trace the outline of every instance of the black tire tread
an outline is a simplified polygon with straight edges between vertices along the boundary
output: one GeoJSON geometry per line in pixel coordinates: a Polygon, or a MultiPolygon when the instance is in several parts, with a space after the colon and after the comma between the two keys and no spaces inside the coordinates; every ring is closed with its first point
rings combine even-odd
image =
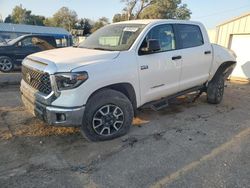
{"type": "MultiPolygon", "coordinates": [[[[216,74],[214,78],[208,83],[207,90],[207,102],[211,104],[219,104],[222,100],[223,96],[223,94],[221,98],[218,98],[217,95],[217,88],[220,81],[223,81],[224,82],[224,77],[222,73],[217,73],[219,74],[216,74]]],[[[224,90],[223,88],[223,92],[224,94],[224,90]]],[[[224,87],[224,83],[223,84],[224,87]]]]}
{"type": "Polygon", "coordinates": [[[81,127],[81,132],[86,139],[90,141],[99,141],[110,140],[121,136],[126,134],[129,130],[131,126],[133,118],[133,108],[131,103],[127,97],[122,93],[118,91],[110,89],[102,89],[96,93],[92,96],[90,98],[87,102],[85,109],[82,126],[81,127]],[[92,118],[94,114],[95,110],[96,110],[103,105],[109,103],[118,104],[120,108],[123,108],[125,117],[125,121],[123,126],[120,131],[116,134],[109,136],[105,137],[99,136],[101,135],[96,134],[92,128],[92,118]]]}

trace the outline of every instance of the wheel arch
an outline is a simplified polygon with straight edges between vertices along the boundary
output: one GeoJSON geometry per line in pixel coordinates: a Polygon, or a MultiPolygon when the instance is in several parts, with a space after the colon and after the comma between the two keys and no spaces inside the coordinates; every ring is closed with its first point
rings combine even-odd
{"type": "Polygon", "coordinates": [[[225,61],[227,62],[223,62],[218,68],[213,76],[210,81],[212,81],[217,78],[218,75],[222,73],[224,74],[224,79],[227,79],[230,74],[231,74],[233,70],[236,65],[236,61],[225,61]]]}
{"type": "Polygon", "coordinates": [[[125,83],[118,83],[105,86],[94,91],[88,98],[87,103],[91,97],[97,93],[102,90],[109,89],[110,89],[123,93],[130,101],[133,107],[134,111],[134,115],[136,115],[137,104],[136,93],[134,87],[133,88],[132,84],[124,82],[125,83]]]}

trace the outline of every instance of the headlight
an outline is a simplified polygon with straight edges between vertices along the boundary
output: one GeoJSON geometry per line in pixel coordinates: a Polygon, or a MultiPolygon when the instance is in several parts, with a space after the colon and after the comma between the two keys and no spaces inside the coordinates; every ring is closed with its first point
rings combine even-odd
{"type": "Polygon", "coordinates": [[[55,77],[58,89],[61,90],[66,90],[75,88],[82,84],[84,82],[88,79],[88,75],[87,72],[72,72],[70,73],[59,73],[55,74],[55,77]]]}

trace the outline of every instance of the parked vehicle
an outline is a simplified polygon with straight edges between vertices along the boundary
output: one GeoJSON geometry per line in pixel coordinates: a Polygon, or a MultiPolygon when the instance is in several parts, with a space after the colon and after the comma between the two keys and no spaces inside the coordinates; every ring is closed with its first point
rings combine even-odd
{"type": "Polygon", "coordinates": [[[222,101],[224,90],[224,81],[232,71],[236,63],[235,53],[220,46],[210,43],[205,28],[201,23],[188,21],[166,20],[137,20],[117,23],[106,26],[91,35],[77,47],[72,47],[47,51],[30,55],[24,60],[22,69],[23,79],[21,83],[21,91],[24,104],[32,113],[46,122],[50,125],[67,126],[80,126],[83,133],[87,138],[93,141],[109,140],[123,135],[128,132],[137,109],[146,106],[150,106],[157,110],[167,105],[169,99],[194,91],[203,91],[207,93],[207,102],[217,104],[222,101]]]}
{"type": "Polygon", "coordinates": [[[15,65],[19,65],[20,66],[23,59],[30,54],[46,50],[53,49],[57,47],[55,38],[53,36],[41,35],[24,35],[19,37],[8,42],[2,43],[0,46],[0,71],[5,72],[9,72],[13,69],[15,65]]]}

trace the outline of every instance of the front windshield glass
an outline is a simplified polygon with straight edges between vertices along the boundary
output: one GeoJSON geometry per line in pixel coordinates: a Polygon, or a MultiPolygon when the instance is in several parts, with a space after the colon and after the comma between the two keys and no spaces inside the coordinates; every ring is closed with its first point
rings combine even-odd
{"type": "Polygon", "coordinates": [[[114,25],[109,25],[102,28],[97,31],[88,37],[86,40],[79,44],[78,48],[84,48],[101,50],[118,51],[124,51],[129,49],[132,45],[145,26],[144,24],[112,24],[114,25]]]}

